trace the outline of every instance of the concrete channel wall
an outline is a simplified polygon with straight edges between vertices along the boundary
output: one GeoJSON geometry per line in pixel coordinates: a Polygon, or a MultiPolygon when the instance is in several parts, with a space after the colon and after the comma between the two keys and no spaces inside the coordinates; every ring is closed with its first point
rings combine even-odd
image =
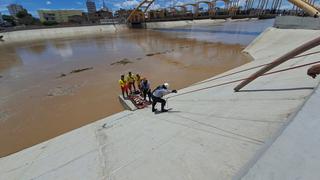
{"type": "MultiPolygon", "coordinates": [[[[93,26],[75,27],[53,28],[44,29],[24,30],[9,32],[0,33],[0,37],[2,34],[4,41],[0,41],[0,45],[11,43],[28,41],[41,40],[51,39],[77,37],[95,35],[102,35],[108,33],[112,33],[121,31],[129,29],[127,25],[123,24],[124,25],[105,25],[93,26]]],[[[157,22],[147,23],[147,28],[151,29],[158,28],[169,28],[183,26],[193,24],[203,24],[212,23],[225,22],[225,20],[195,20],[193,21],[181,21],[161,22],[157,22]]]]}
{"type": "Polygon", "coordinates": [[[150,22],[146,24],[146,27],[149,29],[166,28],[172,28],[182,26],[191,25],[202,24],[219,23],[225,22],[227,20],[211,20],[207,19],[209,20],[191,20],[175,21],[157,22],[150,22]]]}
{"type": "Polygon", "coordinates": [[[126,25],[100,25],[98,26],[93,26],[73,27],[53,28],[43,29],[25,30],[8,32],[0,33],[0,35],[4,36],[3,39],[5,41],[0,41],[0,45],[15,42],[31,41],[38,40],[42,40],[51,39],[76,37],[92,35],[102,35],[106,33],[110,33],[124,30],[128,29],[126,25]]]}
{"type": "MultiPolygon", "coordinates": [[[[256,67],[271,62],[278,57],[306,42],[319,36],[320,31],[312,30],[289,30],[270,28],[265,32],[245,50],[253,56],[256,60],[181,90],[169,99],[169,106],[173,108],[169,113],[153,114],[150,108],[134,111],[125,111],[103,119],[44,142],[11,155],[0,159],[0,179],[58,179],[72,179],[153,180],[170,180],[199,179],[203,180],[240,178],[247,173],[279,136],[288,127],[296,120],[296,116],[303,106],[306,110],[309,106],[304,106],[306,101],[318,102],[312,94],[319,83],[319,78],[311,79],[306,74],[307,66],[293,70],[282,72],[259,78],[239,92],[235,93],[232,89],[238,84],[232,83],[221,86],[216,85],[245,78],[257,71],[256,67]]],[[[277,67],[273,71],[313,62],[319,60],[320,56],[319,52],[320,46],[307,52],[302,56],[293,59],[277,67]]],[[[320,177],[320,172],[315,169],[317,166],[310,168],[296,158],[292,163],[286,159],[288,164],[300,164],[305,172],[299,177],[290,179],[308,179],[308,174],[312,173],[312,177],[320,177]]],[[[260,177],[259,170],[252,173],[251,179],[282,179],[270,176],[260,177]]],[[[290,151],[300,144],[293,144],[286,148],[290,151]]],[[[319,160],[319,153],[313,152],[314,159],[319,160]]],[[[265,164],[269,167],[275,166],[268,160],[265,164]]],[[[318,124],[317,116],[309,116],[318,124]]],[[[319,147],[318,136],[313,142],[319,147]]],[[[283,173],[290,174],[290,166],[283,173]]],[[[305,131],[298,125],[294,129],[305,131]]],[[[298,156],[291,153],[293,159],[298,156]]],[[[312,148],[311,143],[307,146],[312,148]]]]}
{"type": "Polygon", "coordinates": [[[305,29],[320,30],[320,18],[307,17],[289,16],[277,16],[275,22],[274,27],[284,29],[305,29]]]}
{"type": "MultiPolygon", "coordinates": [[[[49,39],[68,38],[86,36],[102,35],[108,33],[112,33],[121,31],[128,30],[128,26],[124,24],[120,25],[105,25],[93,26],[75,27],[53,28],[44,29],[24,30],[0,33],[0,36],[3,36],[3,41],[0,41],[0,45],[4,45],[10,43],[22,42],[26,41],[45,40],[49,39]]],[[[182,21],[158,22],[147,23],[146,26],[147,29],[170,28],[189,25],[196,24],[207,24],[222,23],[226,21],[246,21],[250,19],[245,19],[231,20],[232,19],[224,20],[204,20],[182,21]]]]}
{"type": "Polygon", "coordinates": [[[157,22],[150,22],[146,24],[146,28],[151,29],[168,28],[172,28],[177,27],[190,25],[213,24],[217,24],[229,21],[237,22],[240,21],[245,21],[252,20],[252,19],[256,20],[256,18],[249,18],[237,19],[233,19],[227,18],[229,19],[213,19],[195,20],[189,20],[175,21],[157,22]]]}

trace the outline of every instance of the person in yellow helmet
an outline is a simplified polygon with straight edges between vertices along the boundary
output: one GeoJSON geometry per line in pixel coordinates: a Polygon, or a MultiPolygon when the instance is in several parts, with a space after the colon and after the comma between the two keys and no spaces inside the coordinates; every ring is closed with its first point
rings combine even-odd
{"type": "Polygon", "coordinates": [[[135,76],[130,72],[129,71],[127,78],[128,87],[130,91],[130,93],[133,93],[132,88],[133,87],[134,92],[136,92],[135,81],[135,76]]]}
{"type": "Polygon", "coordinates": [[[128,85],[126,79],[125,81],[125,76],[123,75],[121,75],[121,79],[119,80],[119,84],[121,89],[123,98],[125,98],[124,93],[125,91],[128,98],[128,85]]]}

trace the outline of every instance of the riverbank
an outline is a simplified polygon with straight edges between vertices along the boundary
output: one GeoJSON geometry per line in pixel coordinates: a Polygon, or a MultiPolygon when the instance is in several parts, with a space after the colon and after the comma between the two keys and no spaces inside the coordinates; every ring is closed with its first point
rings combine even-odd
{"type": "Polygon", "coordinates": [[[8,155],[65,133],[123,110],[117,98],[120,92],[117,80],[119,79],[121,74],[126,74],[131,71],[149,79],[153,88],[165,80],[177,88],[184,88],[190,85],[251,61],[252,60],[241,53],[245,46],[236,44],[229,44],[201,41],[195,38],[189,39],[176,37],[181,33],[165,33],[157,31],[142,29],[131,29],[125,32],[112,33],[99,36],[72,38],[68,38],[40,41],[13,43],[9,45],[0,47],[0,135],[0,157],[8,155]],[[88,69],[77,73],[72,73],[79,69],[88,69]],[[175,72],[175,77],[170,73],[175,72]]]}
{"type": "MultiPolygon", "coordinates": [[[[237,83],[212,88],[208,87],[229,81],[245,78],[258,69],[249,69],[270,62],[305,42],[319,36],[319,31],[313,30],[285,30],[270,28],[256,39],[245,51],[255,58],[254,61],[212,78],[184,89],[179,90],[178,96],[169,99],[169,107],[174,109],[170,112],[156,115],[152,113],[150,109],[146,109],[133,112],[125,111],[106,118],[14,154],[0,159],[0,179],[13,179],[21,177],[28,179],[59,179],[63,178],[72,179],[156,179],[228,179],[241,177],[255,162],[285,128],[295,119],[296,115],[313,92],[319,83],[319,79],[312,79],[306,76],[307,67],[261,77],[246,87],[243,91],[236,93],[232,90],[237,83]],[[220,78],[231,73],[236,74],[220,78]]],[[[274,69],[274,71],[316,61],[320,57],[317,53],[298,57],[291,60],[274,69]]],[[[320,50],[318,47],[305,53],[312,53],[320,50]]]]}

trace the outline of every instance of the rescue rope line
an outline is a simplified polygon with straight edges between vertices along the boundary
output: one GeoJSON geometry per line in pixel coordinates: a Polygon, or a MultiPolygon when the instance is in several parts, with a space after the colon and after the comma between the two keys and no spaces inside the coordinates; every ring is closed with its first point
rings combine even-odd
{"type": "MultiPolygon", "coordinates": [[[[167,98],[167,99],[188,94],[204,90],[209,89],[226,85],[241,81],[247,80],[249,78],[243,78],[241,79],[230,81],[223,83],[207,87],[198,89],[183,93],[171,96],[167,98]]],[[[263,74],[262,76],[270,75],[273,74],[278,73],[295,69],[311,65],[315,64],[320,63],[320,61],[315,61],[317,62],[313,62],[296,66],[275,71],[263,74]]]]}

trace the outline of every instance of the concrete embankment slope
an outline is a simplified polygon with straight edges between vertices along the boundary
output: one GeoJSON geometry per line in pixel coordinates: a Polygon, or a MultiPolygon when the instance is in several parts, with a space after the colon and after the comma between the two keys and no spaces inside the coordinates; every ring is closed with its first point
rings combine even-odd
{"type": "Polygon", "coordinates": [[[127,25],[101,25],[97,26],[93,26],[73,27],[53,28],[43,29],[25,30],[8,32],[0,33],[0,35],[4,36],[2,43],[0,40],[0,45],[15,42],[31,41],[36,40],[54,39],[59,38],[63,38],[78,37],[92,35],[102,35],[106,33],[116,32],[117,31],[125,30],[127,29],[127,25]]]}
{"type": "Polygon", "coordinates": [[[201,25],[216,24],[223,23],[228,21],[235,22],[243,21],[258,20],[255,18],[245,18],[243,19],[226,19],[228,20],[222,19],[213,19],[195,20],[189,20],[173,21],[155,22],[149,22],[146,24],[146,28],[151,29],[159,29],[172,28],[184,26],[193,25],[201,25]]]}
{"type": "MultiPolygon", "coordinates": [[[[296,115],[319,82],[306,76],[306,67],[262,77],[250,84],[242,92],[233,93],[234,83],[214,88],[207,88],[218,84],[247,77],[258,69],[245,70],[269,62],[301,44],[318,36],[320,31],[304,30],[281,30],[272,28],[263,33],[246,51],[255,56],[255,61],[215,77],[179,91],[178,95],[169,99],[169,106],[174,109],[170,113],[153,114],[150,109],[139,110],[134,112],[126,111],[101,120],[42,143],[9,156],[0,159],[0,179],[63,179],[107,179],[120,180],[124,179],[145,180],[172,180],[199,179],[204,180],[240,178],[255,162],[296,115]],[[239,71],[242,71],[219,79],[215,78],[239,71]],[[186,93],[194,90],[199,90],[192,93],[186,93]]],[[[291,60],[274,69],[277,70],[320,60],[320,53],[302,56],[291,60]]],[[[319,51],[319,47],[306,52],[308,53],[319,51]]]]}
{"type": "MultiPolygon", "coordinates": [[[[222,23],[227,21],[225,20],[212,20],[208,19],[210,20],[190,20],[174,21],[156,22],[151,22],[147,23],[146,27],[150,29],[165,28],[172,28],[181,26],[192,25],[196,25],[207,24],[222,23]]],[[[247,20],[249,19],[245,19],[243,20],[247,20]]]]}
{"type": "Polygon", "coordinates": [[[298,114],[281,135],[263,155],[243,178],[243,180],[268,180],[272,179],[287,180],[297,179],[318,180],[320,176],[319,168],[320,166],[320,154],[319,156],[320,148],[320,115],[319,111],[320,101],[320,88],[318,88],[298,114]]]}

